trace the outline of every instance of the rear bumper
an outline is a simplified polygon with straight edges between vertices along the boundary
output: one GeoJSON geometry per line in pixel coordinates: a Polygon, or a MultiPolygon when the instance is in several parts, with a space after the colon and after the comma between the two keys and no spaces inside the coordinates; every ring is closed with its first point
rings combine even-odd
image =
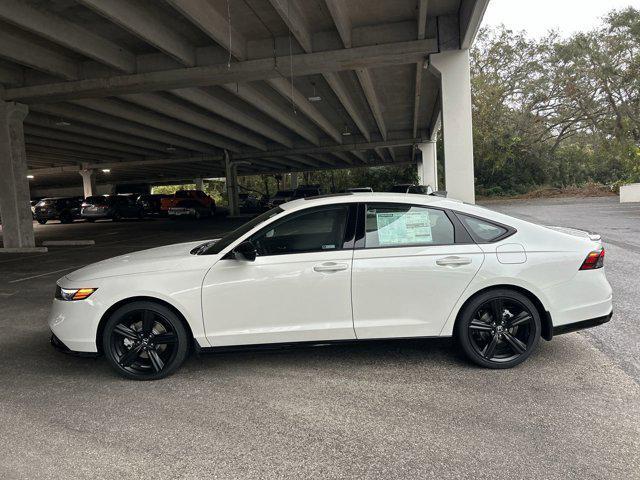
{"type": "Polygon", "coordinates": [[[601,325],[610,321],[613,314],[613,310],[607,315],[603,316],[589,319],[573,323],[557,326],[553,328],[553,336],[559,335],[576,331],[594,327],[601,325]]]}

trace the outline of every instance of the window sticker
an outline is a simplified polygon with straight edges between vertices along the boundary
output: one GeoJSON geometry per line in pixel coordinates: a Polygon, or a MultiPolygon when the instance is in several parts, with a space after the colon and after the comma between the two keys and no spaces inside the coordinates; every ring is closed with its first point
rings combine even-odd
{"type": "Polygon", "coordinates": [[[430,243],[433,241],[431,228],[431,224],[428,211],[421,209],[405,212],[382,212],[376,214],[379,246],[411,244],[430,243]]]}

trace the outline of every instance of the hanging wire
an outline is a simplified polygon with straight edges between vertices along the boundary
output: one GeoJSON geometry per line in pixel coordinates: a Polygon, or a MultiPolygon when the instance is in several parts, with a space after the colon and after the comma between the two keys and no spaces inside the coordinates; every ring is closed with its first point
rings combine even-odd
{"type": "MultiPolygon", "coordinates": [[[[293,70],[293,66],[292,43],[292,34],[290,26],[289,29],[289,44],[290,66],[290,72],[291,98],[293,113],[297,115],[296,105],[294,97],[294,89],[293,70]]],[[[287,15],[288,21],[290,18],[290,0],[287,0],[287,15]]],[[[290,20],[287,24],[290,25],[290,20]]]]}
{"type": "Polygon", "coordinates": [[[227,67],[229,69],[231,68],[232,52],[232,32],[231,21],[230,4],[230,0],[227,0],[228,25],[228,32],[229,36],[228,47],[228,54],[229,52],[227,67]]]}

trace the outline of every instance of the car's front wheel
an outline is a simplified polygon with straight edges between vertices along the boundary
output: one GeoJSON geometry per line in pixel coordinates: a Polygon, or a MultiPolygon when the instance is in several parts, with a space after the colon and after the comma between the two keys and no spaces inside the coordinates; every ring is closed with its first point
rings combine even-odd
{"type": "Polygon", "coordinates": [[[541,331],[540,315],[534,304],[523,294],[514,290],[500,289],[488,291],[479,295],[467,304],[462,312],[456,327],[456,336],[462,348],[469,359],[481,366],[491,368],[509,368],[519,364],[530,356],[539,342],[541,331]]]}
{"type": "Polygon", "coordinates": [[[122,376],[138,380],[156,380],[170,375],[181,365],[187,356],[189,339],[185,327],[176,314],[164,305],[147,301],[140,301],[124,305],[113,313],[107,321],[102,335],[102,344],[105,355],[113,368],[122,376]]]}

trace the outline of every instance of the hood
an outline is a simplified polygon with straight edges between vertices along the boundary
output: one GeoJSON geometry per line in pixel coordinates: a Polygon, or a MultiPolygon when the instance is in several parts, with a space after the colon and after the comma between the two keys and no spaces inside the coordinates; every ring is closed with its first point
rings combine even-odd
{"type": "Polygon", "coordinates": [[[193,264],[189,260],[198,257],[189,252],[194,248],[205,241],[200,241],[174,244],[122,255],[88,265],[65,276],[69,281],[73,282],[117,276],[174,270],[182,270],[192,268],[193,264]]]}

